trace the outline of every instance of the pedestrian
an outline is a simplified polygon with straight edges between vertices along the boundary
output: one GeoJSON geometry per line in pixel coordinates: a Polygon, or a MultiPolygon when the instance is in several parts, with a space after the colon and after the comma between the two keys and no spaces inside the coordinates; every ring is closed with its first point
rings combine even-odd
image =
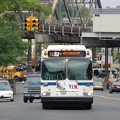
{"type": "Polygon", "coordinates": [[[107,89],[109,89],[110,81],[108,79],[106,82],[107,89]]]}

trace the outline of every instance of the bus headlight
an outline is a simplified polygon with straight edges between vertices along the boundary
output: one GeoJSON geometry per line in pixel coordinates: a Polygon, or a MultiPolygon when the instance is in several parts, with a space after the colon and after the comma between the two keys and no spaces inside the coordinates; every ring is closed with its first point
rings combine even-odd
{"type": "Polygon", "coordinates": [[[88,92],[88,96],[91,96],[93,94],[90,92],[88,92]]]}
{"type": "Polygon", "coordinates": [[[41,95],[44,96],[50,96],[50,92],[46,91],[47,92],[42,92],[41,95]]]}
{"type": "Polygon", "coordinates": [[[94,94],[91,92],[84,92],[84,96],[92,96],[94,94]]]}

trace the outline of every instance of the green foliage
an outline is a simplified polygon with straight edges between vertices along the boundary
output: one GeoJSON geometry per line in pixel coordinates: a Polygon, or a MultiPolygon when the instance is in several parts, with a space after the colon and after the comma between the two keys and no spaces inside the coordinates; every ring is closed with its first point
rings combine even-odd
{"type": "Polygon", "coordinates": [[[40,4],[39,0],[1,0],[0,3],[0,38],[0,66],[6,66],[10,64],[15,64],[20,61],[17,60],[18,57],[21,57],[26,54],[27,51],[30,45],[29,43],[22,40],[24,33],[18,25],[18,20],[22,22],[23,22],[23,18],[22,11],[28,11],[32,13],[35,13],[39,15],[41,13],[48,14],[52,11],[51,10],[49,7],[45,7],[40,4]]]}
{"type": "Polygon", "coordinates": [[[101,48],[97,48],[97,52],[100,53],[101,53],[101,48]]]}
{"type": "Polygon", "coordinates": [[[40,0],[3,0],[5,1],[1,1],[0,4],[0,13],[2,16],[2,18],[6,18],[8,21],[10,17],[10,21],[12,16],[12,20],[14,17],[14,21],[16,17],[16,14],[19,15],[21,20],[23,21],[22,15],[22,11],[28,11],[32,13],[36,13],[39,17],[40,16],[43,14],[48,14],[52,12],[52,9],[46,6],[42,6],[40,2],[38,1],[40,0]],[[12,13],[9,12],[12,11],[12,13]]]}
{"type": "Polygon", "coordinates": [[[117,53],[116,55],[116,59],[119,59],[120,61],[120,53],[117,53]]]}
{"type": "Polygon", "coordinates": [[[17,29],[17,25],[14,23],[12,23],[12,26],[9,22],[3,23],[5,22],[0,21],[0,28],[3,28],[1,29],[0,30],[0,66],[3,65],[15,64],[17,62],[16,59],[19,55],[20,56],[24,55],[28,48],[29,44],[26,42],[22,41],[21,37],[23,36],[23,31],[17,29]]]}

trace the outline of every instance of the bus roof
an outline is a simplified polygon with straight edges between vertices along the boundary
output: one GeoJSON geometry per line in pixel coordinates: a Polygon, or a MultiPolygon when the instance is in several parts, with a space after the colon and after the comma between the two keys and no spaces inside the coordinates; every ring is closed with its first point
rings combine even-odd
{"type": "Polygon", "coordinates": [[[73,49],[76,50],[86,50],[86,47],[83,45],[50,45],[46,48],[49,50],[62,50],[60,49],[64,50],[68,49],[69,50],[73,49]]]}

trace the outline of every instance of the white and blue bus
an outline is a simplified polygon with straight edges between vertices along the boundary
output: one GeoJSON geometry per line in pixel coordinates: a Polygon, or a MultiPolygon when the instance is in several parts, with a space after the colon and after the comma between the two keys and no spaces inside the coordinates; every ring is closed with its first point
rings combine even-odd
{"type": "Polygon", "coordinates": [[[76,107],[83,107],[87,109],[91,109],[92,108],[93,100],[93,78],[92,59],[92,53],[90,49],[85,49],[87,48],[83,45],[49,45],[47,49],[42,50],[41,57],[41,101],[43,109],[44,109],[57,106],[76,107]]]}

